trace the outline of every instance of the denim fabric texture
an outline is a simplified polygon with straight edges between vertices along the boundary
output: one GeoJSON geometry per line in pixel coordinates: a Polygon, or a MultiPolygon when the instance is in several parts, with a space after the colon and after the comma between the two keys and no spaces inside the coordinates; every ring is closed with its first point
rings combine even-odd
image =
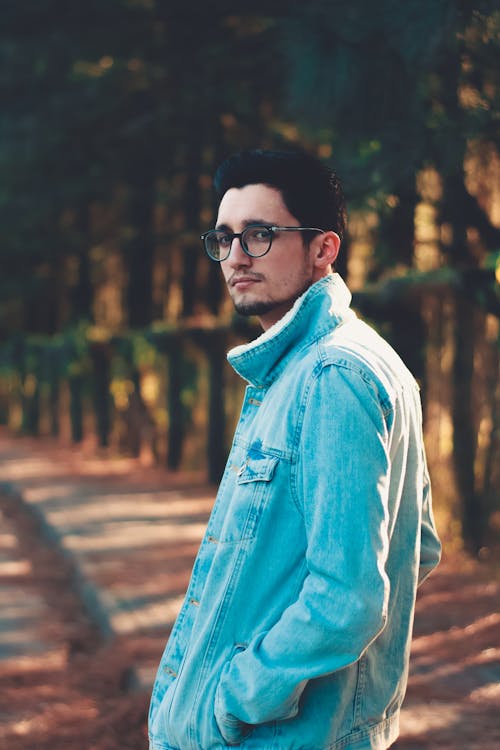
{"type": "Polygon", "coordinates": [[[392,348],[350,309],[351,295],[341,278],[335,273],[311,286],[280,321],[254,341],[229,351],[229,362],[248,383],[237,429],[206,533],[196,558],[187,595],[162,657],[151,699],[149,724],[150,750],[213,750],[230,746],[267,750],[387,749],[397,738],[399,713],[406,687],[416,587],[439,562],[440,546],[432,517],[431,496],[423,443],[420,398],[417,383],[392,348]]]}

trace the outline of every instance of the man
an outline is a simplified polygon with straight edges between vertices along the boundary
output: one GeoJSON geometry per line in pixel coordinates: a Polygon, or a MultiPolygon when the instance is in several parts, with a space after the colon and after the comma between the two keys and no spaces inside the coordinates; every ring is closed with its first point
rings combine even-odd
{"type": "Polygon", "coordinates": [[[415,381],[391,347],[349,309],[350,293],[333,268],[344,230],[344,203],[337,177],[318,161],[304,153],[249,151],[230,157],[219,169],[214,181],[220,202],[216,228],[203,235],[206,251],[220,265],[237,312],[258,317],[265,332],[254,341],[229,351],[229,362],[249,384],[223,479],[194,567],[186,598],[161,661],[150,705],[150,750],[208,750],[241,744],[247,749],[304,750],[387,748],[397,739],[399,711],[405,693],[416,587],[439,561],[440,547],[434,526],[422,434],[420,401],[415,381]]]}

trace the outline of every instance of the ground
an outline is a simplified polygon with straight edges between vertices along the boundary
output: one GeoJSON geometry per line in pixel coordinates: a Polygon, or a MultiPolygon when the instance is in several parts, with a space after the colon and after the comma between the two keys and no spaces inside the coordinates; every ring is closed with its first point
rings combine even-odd
{"type": "Polygon", "coordinates": [[[11,612],[23,634],[22,651],[13,644],[11,630],[8,643],[0,637],[0,748],[8,750],[137,750],[146,747],[145,724],[148,696],[143,693],[132,693],[127,690],[128,666],[123,657],[124,649],[113,643],[106,643],[88,619],[74,591],[69,565],[41,538],[36,521],[9,498],[0,498],[1,518],[0,551],[9,550],[9,565],[0,564],[0,594],[4,623],[6,607],[11,612]],[[31,620],[33,632],[31,643],[26,643],[26,622],[31,620]]]}
{"type": "MultiPolygon", "coordinates": [[[[145,727],[149,694],[131,690],[127,647],[123,642],[106,642],[87,617],[75,592],[69,565],[41,536],[36,521],[11,497],[0,497],[1,520],[0,545],[0,598],[3,622],[10,621],[9,639],[0,637],[0,747],[11,750],[140,750],[147,748],[145,727]],[[12,637],[12,624],[23,629],[22,650],[12,637]]],[[[495,750],[500,747],[500,648],[500,580],[493,566],[471,561],[461,553],[450,554],[422,588],[418,603],[409,687],[402,723],[402,735],[395,747],[399,750],[495,750]]]]}

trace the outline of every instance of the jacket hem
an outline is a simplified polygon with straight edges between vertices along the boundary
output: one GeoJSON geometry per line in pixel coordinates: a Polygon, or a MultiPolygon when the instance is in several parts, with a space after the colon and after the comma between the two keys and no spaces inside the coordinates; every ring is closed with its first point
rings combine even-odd
{"type": "Polygon", "coordinates": [[[395,742],[399,735],[399,725],[400,713],[399,710],[383,721],[365,728],[355,731],[344,737],[338,740],[333,744],[328,746],[325,750],[359,750],[386,750],[395,742]]]}
{"type": "Polygon", "coordinates": [[[154,738],[149,737],[149,750],[178,750],[180,749],[164,742],[160,742],[157,740],[152,739],[154,738]]]}

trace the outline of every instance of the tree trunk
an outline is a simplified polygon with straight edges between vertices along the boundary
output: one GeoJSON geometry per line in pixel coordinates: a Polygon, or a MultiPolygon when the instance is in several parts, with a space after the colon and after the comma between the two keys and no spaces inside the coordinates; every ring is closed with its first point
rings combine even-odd
{"type": "Polygon", "coordinates": [[[182,459],[184,436],[185,431],[184,429],[183,408],[181,399],[182,379],[182,353],[180,337],[174,336],[168,343],[168,393],[167,397],[169,422],[168,431],[167,465],[169,469],[175,470],[179,468],[182,459]]]}
{"type": "Polygon", "coordinates": [[[69,377],[71,434],[73,443],[78,443],[82,441],[83,437],[83,377],[80,375],[73,375],[69,377]]]}
{"type": "Polygon", "coordinates": [[[200,222],[201,200],[199,179],[202,165],[201,158],[201,143],[198,141],[189,143],[187,149],[186,169],[187,177],[184,200],[184,211],[187,236],[191,238],[186,242],[182,275],[182,298],[183,302],[182,313],[184,317],[193,316],[195,309],[197,290],[197,271],[199,260],[201,256],[201,243],[198,237],[200,230],[200,222]]]}
{"type": "Polygon", "coordinates": [[[60,358],[57,351],[51,350],[48,355],[49,359],[48,364],[49,378],[49,405],[50,435],[53,437],[58,437],[60,430],[60,418],[59,414],[60,398],[60,362],[60,358]]]}
{"type": "MultiPolygon", "coordinates": [[[[453,423],[453,459],[458,489],[461,501],[463,534],[465,545],[475,555],[483,545],[484,511],[480,504],[480,497],[476,494],[474,470],[477,436],[472,403],[472,384],[474,368],[475,329],[474,320],[474,305],[470,297],[470,290],[463,284],[455,296],[455,314],[452,419],[453,423]]],[[[469,224],[467,210],[468,202],[465,198],[464,175],[460,170],[445,176],[441,220],[447,223],[451,231],[451,243],[447,250],[451,265],[463,272],[477,265],[469,250],[467,239],[467,228],[469,224]]]]}
{"type": "Polygon", "coordinates": [[[76,323],[82,320],[93,320],[92,307],[93,292],[91,280],[91,272],[89,252],[90,238],[90,229],[89,206],[86,204],[80,207],[77,219],[78,243],[78,279],[72,296],[71,305],[72,303],[71,317],[72,321],[76,323]]]}
{"type": "Polygon", "coordinates": [[[458,295],[455,301],[455,348],[453,374],[454,385],[453,396],[453,457],[456,477],[461,499],[463,530],[464,541],[471,552],[477,554],[483,543],[483,510],[480,506],[475,490],[474,462],[476,443],[476,432],[474,424],[471,389],[473,374],[474,352],[474,307],[471,302],[458,295]]]}
{"type": "Polygon", "coordinates": [[[153,309],[153,283],[152,278],[153,270],[154,250],[153,213],[154,209],[155,193],[154,183],[152,175],[145,173],[138,177],[132,186],[129,208],[129,213],[133,234],[125,253],[128,275],[127,304],[129,326],[133,328],[142,328],[152,323],[153,309]]]}
{"type": "Polygon", "coordinates": [[[227,344],[227,338],[225,332],[215,331],[209,334],[206,343],[206,350],[209,367],[209,413],[207,443],[208,475],[210,483],[218,483],[222,476],[227,456],[225,436],[225,409],[223,369],[227,344]]]}
{"type": "Polygon", "coordinates": [[[111,418],[110,417],[110,354],[108,346],[104,344],[93,344],[90,348],[90,352],[93,364],[94,376],[94,402],[96,421],[96,429],[100,447],[107,447],[109,444],[109,438],[111,418]]]}
{"type": "Polygon", "coordinates": [[[412,171],[406,181],[397,186],[394,192],[398,203],[391,211],[389,215],[381,220],[380,233],[382,244],[387,247],[387,258],[383,259],[383,268],[399,263],[412,268],[413,262],[413,257],[415,230],[415,211],[418,198],[415,183],[415,177],[412,171]]]}

